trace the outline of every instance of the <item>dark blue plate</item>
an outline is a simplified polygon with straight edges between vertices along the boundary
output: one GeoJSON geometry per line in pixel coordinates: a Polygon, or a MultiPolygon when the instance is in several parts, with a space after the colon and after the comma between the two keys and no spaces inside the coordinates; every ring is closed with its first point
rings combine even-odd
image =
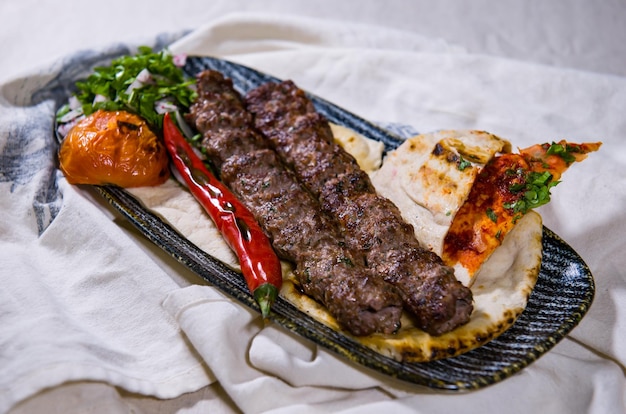
{"type": "MultiPolygon", "coordinates": [[[[308,316],[281,298],[272,308],[271,319],[288,330],[344,357],[348,363],[355,363],[404,381],[436,389],[457,391],[476,389],[495,383],[511,376],[533,362],[553,347],[578,324],[588,310],[593,300],[595,287],[591,272],[578,254],[556,234],[543,227],[543,259],[538,281],[525,310],[512,327],[495,339],[476,349],[459,356],[426,363],[402,363],[381,355],[346,336],[327,327],[308,316]]],[[[219,261],[201,250],[147,209],[123,189],[107,186],[96,189],[149,239],[199,276],[243,304],[259,311],[242,277],[219,261]]],[[[204,69],[218,70],[231,79],[238,90],[243,93],[263,83],[277,79],[247,67],[220,59],[204,57],[189,57],[184,70],[192,77],[204,69]]],[[[397,147],[403,138],[358,117],[314,95],[310,95],[318,110],[332,122],[348,127],[366,136],[383,142],[387,151],[397,147]]]]}

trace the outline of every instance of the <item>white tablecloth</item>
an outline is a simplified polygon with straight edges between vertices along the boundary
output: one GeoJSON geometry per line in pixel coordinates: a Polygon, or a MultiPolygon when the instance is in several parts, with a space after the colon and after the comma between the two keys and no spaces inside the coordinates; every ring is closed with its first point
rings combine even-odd
{"type": "Polygon", "coordinates": [[[0,277],[0,410],[17,413],[62,412],[344,412],[480,412],[625,413],[626,305],[625,237],[626,161],[626,58],[623,21],[626,11],[624,3],[552,2],[458,2],[294,2],[183,2],[179,4],[152,2],[65,3],[63,9],[28,1],[0,5],[3,63],[0,67],[0,277]],[[594,274],[597,290],[592,308],[577,328],[543,357],[513,377],[482,390],[458,394],[436,392],[389,379],[350,364],[273,326],[262,329],[258,316],[228,299],[152,246],[91,191],[69,186],[54,168],[51,125],[54,102],[36,93],[51,83],[60,68],[79,70],[68,64],[140,44],[163,44],[175,39],[173,51],[220,56],[287,79],[371,121],[407,125],[418,131],[470,128],[486,130],[506,138],[518,147],[564,138],[575,142],[603,140],[603,148],[565,174],[549,205],[540,210],[545,223],[581,255],[594,274]]]}

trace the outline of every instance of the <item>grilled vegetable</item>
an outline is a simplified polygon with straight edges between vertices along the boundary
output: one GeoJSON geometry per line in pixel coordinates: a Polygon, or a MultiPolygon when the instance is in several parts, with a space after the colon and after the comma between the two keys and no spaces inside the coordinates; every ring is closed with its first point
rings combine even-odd
{"type": "Polygon", "coordinates": [[[244,277],[260,308],[264,318],[268,317],[272,303],[276,300],[282,281],[281,264],[267,237],[259,226],[254,217],[244,206],[205,166],[202,160],[197,156],[168,113],[163,119],[163,133],[166,147],[172,159],[173,164],[191,192],[214,222],[231,249],[237,254],[244,277]]]}
{"type": "Polygon", "coordinates": [[[72,128],[61,144],[59,152],[59,165],[69,183],[102,185],[111,184],[123,187],[151,186],[161,184],[169,178],[169,163],[167,152],[160,139],[156,136],[143,119],[136,115],[123,111],[107,111],[99,110],[85,118],[72,128]]]}

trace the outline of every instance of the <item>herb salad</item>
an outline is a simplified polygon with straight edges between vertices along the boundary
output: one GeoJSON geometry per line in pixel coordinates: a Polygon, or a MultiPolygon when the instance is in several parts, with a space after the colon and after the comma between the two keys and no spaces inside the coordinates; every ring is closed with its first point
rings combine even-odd
{"type": "Polygon", "coordinates": [[[96,67],[91,75],[84,80],[76,82],[77,92],[68,102],[57,111],[58,133],[63,137],[81,119],[101,109],[108,111],[124,110],[139,115],[156,131],[162,131],[163,113],[177,111],[184,112],[191,104],[196,97],[195,80],[186,77],[181,67],[184,62],[184,57],[173,55],[166,49],[154,53],[148,46],[140,46],[136,55],[130,56],[122,56],[113,60],[109,66],[96,67]]]}

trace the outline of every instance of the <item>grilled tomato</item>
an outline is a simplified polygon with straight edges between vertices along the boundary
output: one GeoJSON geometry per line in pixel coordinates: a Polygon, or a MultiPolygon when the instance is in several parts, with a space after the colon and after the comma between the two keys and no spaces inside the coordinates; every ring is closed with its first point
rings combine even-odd
{"type": "Polygon", "coordinates": [[[60,168],[70,184],[116,185],[122,187],[156,186],[163,183],[169,178],[169,161],[166,148],[160,140],[141,117],[125,111],[110,111],[98,110],[81,121],[73,127],[63,141],[59,151],[60,168]]]}

